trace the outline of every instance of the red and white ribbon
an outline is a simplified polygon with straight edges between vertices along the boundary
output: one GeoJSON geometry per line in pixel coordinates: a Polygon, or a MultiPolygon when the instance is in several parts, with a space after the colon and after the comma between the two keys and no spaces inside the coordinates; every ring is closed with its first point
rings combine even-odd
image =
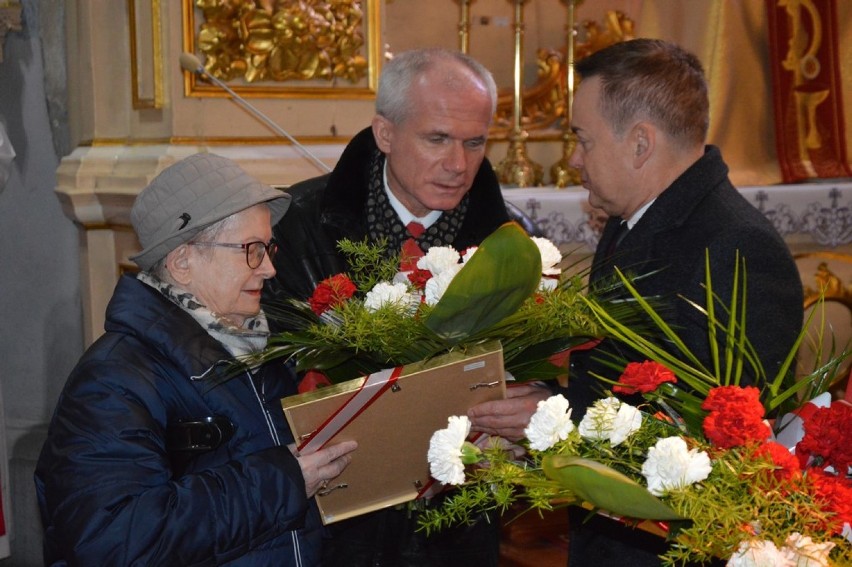
{"type": "Polygon", "coordinates": [[[386,369],[367,376],[358,391],[310,435],[310,437],[299,445],[298,452],[309,454],[320,449],[341,431],[394,384],[401,374],[403,367],[399,367],[386,369]]]}

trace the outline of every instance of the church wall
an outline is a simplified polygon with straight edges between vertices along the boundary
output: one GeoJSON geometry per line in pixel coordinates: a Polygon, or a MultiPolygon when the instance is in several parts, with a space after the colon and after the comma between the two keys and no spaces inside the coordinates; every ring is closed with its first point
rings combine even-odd
{"type": "MultiPolygon", "coordinates": [[[[132,98],[128,26],[113,24],[128,21],[127,3],[104,0],[76,0],[69,4],[69,40],[75,43],[75,56],[69,59],[69,92],[71,103],[72,144],[148,144],[160,142],[206,145],[281,142],[266,125],[223,96],[184,96],[184,75],[177,62],[184,46],[182,1],[163,2],[161,33],[163,41],[162,73],[166,99],[162,109],[134,109],[127,103],[132,98]]],[[[576,22],[594,22],[603,28],[607,11],[621,11],[634,21],[636,35],[673,40],[694,51],[704,63],[711,86],[711,119],[710,142],[721,146],[732,169],[732,180],[739,185],[763,185],[781,182],[781,176],[776,159],[768,61],[766,8],[764,2],[727,2],[699,0],[585,0],[575,9],[576,22]]],[[[341,144],[370,122],[373,100],[343,96],[327,98],[294,97],[278,95],[251,97],[252,103],[307,146],[341,144]]],[[[379,26],[382,54],[428,45],[458,48],[458,4],[451,0],[439,0],[425,11],[421,3],[406,0],[376,0],[382,6],[379,26]]],[[[492,70],[499,86],[511,90],[513,57],[512,4],[504,0],[476,0],[471,3],[470,52],[492,70]]],[[[525,84],[532,84],[536,77],[536,49],[564,47],[566,10],[563,0],[538,0],[525,4],[525,84]]],[[[530,155],[547,169],[562,155],[558,130],[531,132],[530,155]]],[[[849,61],[852,50],[852,12],[852,3],[838,2],[842,61],[849,61]]],[[[312,171],[297,162],[264,181],[288,185],[312,171]]],[[[489,158],[499,162],[506,154],[506,144],[496,140],[489,145],[489,158]]],[[[852,144],[852,112],[846,112],[847,145],[852,144]]],[[[846,93],[852,89],[852,70],[842,73],[846,93]]]]}
{"type": "Polygon", "coordinates": [[[12,556],[0,564],[19,567],[42,564],[40,525],[37,514],[32,477],[36,457],[44,438],[46,427],[63,383],[83,349],[79,271],[78,230],[64,213],[55,195],[56,171],[60,157],[55,150],[45,94],[45,65],[54,65],[57,61],[45,60],[38,33],[44,33],[50,12],[40,12],[36,0],[24,0],[24,31],[8,34],[4,46],[4,60],[0,65],[0,115],[17,154],[10,179],[0,193],[0,357],[0,386],[10,473],[2,482],[9,483],[11,501],[7,507],[6,525],[11,534],[12,556]]]}

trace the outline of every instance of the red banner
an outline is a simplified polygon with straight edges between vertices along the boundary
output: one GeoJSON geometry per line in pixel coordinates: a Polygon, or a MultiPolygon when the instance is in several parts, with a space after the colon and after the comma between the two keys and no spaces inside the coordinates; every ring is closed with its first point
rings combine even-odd
{"type": "Polygon", "coordinates": [[[770,54],[777,151],[784,182],[795,182],[816,178],[835,178],[852,176],[852,171],[846,153],[845,135],[838,41],[836,0],[766,0],[769,25],[770,54]]]}

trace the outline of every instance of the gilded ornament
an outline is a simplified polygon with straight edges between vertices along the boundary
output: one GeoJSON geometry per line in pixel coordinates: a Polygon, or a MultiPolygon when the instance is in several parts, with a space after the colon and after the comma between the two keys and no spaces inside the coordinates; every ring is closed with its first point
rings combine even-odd
{"type": "Polygon", "coordinates": [[[279,0],[196,0],[195,5],[202,11],[204,19],[197,33],[198,48],[206,57],[205,68],[210,74],[227,81],[242,77],[246,82],[273,81],[346,80],[354,84],[360,82],[369,71],[368,59],[360,53],[365,46],[362,0],[301,0],[296,2],[279,0]]]}

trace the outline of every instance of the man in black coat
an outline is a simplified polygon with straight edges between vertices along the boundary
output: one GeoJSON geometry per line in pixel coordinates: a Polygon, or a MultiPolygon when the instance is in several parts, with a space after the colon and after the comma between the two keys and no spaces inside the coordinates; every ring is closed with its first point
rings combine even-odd
{"type": "MultiPolygon", "coordinates": [[[[387,241],[389,253],[411,253],[411,238],[421,252],[432,246],[451,246],[460,251],[477,244],[510,218],[496,176],[485,157],[487,135],[498,97],[492,76],[480,63],[461,53],[439,49],[425,49],[399,53],[382,68],[372,126],[352,138],[332,173],[294,185],[288,191],[293,197],[285,222],[279,223],[272,233],[282,246],[274,261],[278,276],[268,281],[264,293],[267,302],[293,297],[307,299],[321,280],[347,270],[345,259],[336,247],[339,239],[387,241]],[[407,228],[412,221],[422,226],[422,232],[412,233],[407,228]]],[[[498,526],[495,518],[483,518],[471,526],[453,527],[430,537],[417,531],[417,514],[403,507],[376,512],[330,525],[331,538],[324,544],[324,565],[418,567],[439,566],[498,565],[498,526]]],[[[533,384],[510,388],[506,400],[482,404],[471,410],[472,429],[518,441],[539,401],[549,396],[549,391],[533,384]]]]}
{"type": "MultiPolygon", "coordinates": [[[[663,316],[702,363],[710,367],[711,354],[706,317],[685,299],[705,305],[705,254],[709,251],[712,287],[723,305],[730,305],[737,255],[744,260],[747,278],[747,334],[758,355],[767,376],[774,377],[792,347],[804,321],[801,279],[787,246],[768,220],[732,186],[718,147],[704,145],[709,124],[709,104],[703,68],[696,57],[675,45],[657,40],[639,39],[610,46],[578,62],[575,69],[582,78],[573,101],[572,128],[579,140],[571,164],[580,170],[584,187],[589,190],[589,202],[610,215],[594,257],[589,284],[594,287],[611,280],[616,268],[641,277],[634,282],[641,296],[658,296],[669,305],[663,316]]],[[[625,529],[601,516],[584,525],[582,513],[573,516],[570,543],[571,565],[624,566],[660,565],[657,555],[664,550],[663,539],[625,529]]],[[[605,340],[596,349],[571,356],[567,394],[576,418],[602,393],[590,371],[617,379],[600,361],[602,352],[619,353],[629,360],[637,360],[638,354],[605,340]]],[[[754,378],[756,370],[746,363],[744,379],[754,378]]]]}
{"type": "MultiPolygon", "coordinates": [[[[306,300],[322,280],[332,275],[344,272],[348,269],[345,258],[337,248],[337,242],[343,238],[359,241],[377,236],[396,237],[395,246],[389,246],[389,253],[399,252],[403,237],[408,237],[402,220],[397,221],[398,215],[390,215],[389,228],[371,229],[369,221],[368,203],[371,199],[371,188],[382,181],[382,168],[385,161],[391,161],[377,146],[373,128],[365,128],[350,141],[331,173],[294,184],[287,191],[293,199],[288,223],[279,223],[274,230],[275,238],[283,245],[274,262],[282,275],[273,279],[267,290],[269,299],[297,298],[306,300]]],[[[465,214],[447,220],[438,218],[419,239],[427,251],[429,245],[451,245],[458,250],[477,245],[502,224],[510,220],[495,173],[487,159],[482,159],[467,193],[458,195],[459,205],[464,201],[465,214]],[[445,230],[451,226],[453,231],[445,230]]]]}

